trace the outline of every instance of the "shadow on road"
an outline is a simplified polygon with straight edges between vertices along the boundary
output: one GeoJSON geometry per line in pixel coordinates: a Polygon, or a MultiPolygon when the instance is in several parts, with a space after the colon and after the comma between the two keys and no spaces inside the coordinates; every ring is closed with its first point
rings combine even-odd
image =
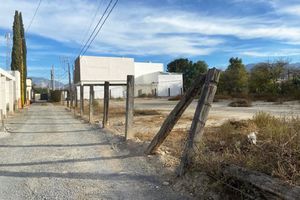
{"type": "Polygon", "coordinates": [[[131,180],[154,183],[155,184],[159,184],[159,181],[154,178],[156,177],[150,176],[140,175],[136,174],[118,173],[79,173],[71,172],[65,173],[45,172],[22,172],[4,171],[0,171],[0,176],[17,177],[22,177],[41,178],[46,177],[51,178],[55,177],[56,178],[78,179],[102,180],[110,181],[131,180]]]}
{"type": "Polygon", "coordinates": [[[105,142],[107,143],[94,143],[78,144],[40,144],[24,145],[0,145],[0,148],[18,148],[21,147],[19,148],[35,147],[33,148],[38,147],[81,147],[94,146],[105,145],[109,145],[109,143],[105,142]]]}
{"type": "Polygon", "coordinates": [[[72,164],[79,162],[84,162],[97,161],[106,160],[119,159],[124,159],[132,157],[137,157],[137,155],[125,155],[121,156],[103,157],[86,158],[80,159],[66,159],[62,160],[46,161],[32,162],[14,163],[10,163],[0,164],[0,167],[8,167],[25,166],[44,165],[53,164],[73,163],[72,164]]]}

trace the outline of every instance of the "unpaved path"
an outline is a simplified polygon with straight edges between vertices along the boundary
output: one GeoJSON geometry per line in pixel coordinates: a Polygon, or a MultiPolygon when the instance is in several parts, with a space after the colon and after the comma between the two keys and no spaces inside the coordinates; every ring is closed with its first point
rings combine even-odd
{"type": "Polygon", "coordinates": [[[125,150],[116,151],[106,133],[74,118],[70,112],[66,111],[63,107],[50,104],[35,104],[28,109],[17,114],[7,120],[7,126],[11,135],[0,139],[0,199],[10,200],[27,199],[187,199],[187,197],[182,196],[173,191],[167,186],[163,186],[163,177],[157,176],[154,167],[150,166],[145,157],[133,154],[125,150]]]}

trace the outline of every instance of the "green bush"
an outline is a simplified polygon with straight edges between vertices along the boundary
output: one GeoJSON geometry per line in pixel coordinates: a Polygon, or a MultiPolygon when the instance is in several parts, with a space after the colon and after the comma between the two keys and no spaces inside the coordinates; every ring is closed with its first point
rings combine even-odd
{"type": "Polygon", "coordinates": [[[53,90],[55,91],[50,91],[50,98],[52,102],[60,102],[61,101],[61,97],[62,91],[58,90],[53,90]]]}

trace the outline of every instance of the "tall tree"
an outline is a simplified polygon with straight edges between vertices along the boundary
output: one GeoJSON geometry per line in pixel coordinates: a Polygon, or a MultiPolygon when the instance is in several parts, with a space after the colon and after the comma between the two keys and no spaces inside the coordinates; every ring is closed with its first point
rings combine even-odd
{"type": "Polygon", "coordinates": [[[15,11],[13,26],[13,40],[12,55],[11,60],[12,58],[11,65],[11,70],[19,70],[20,67],[22,62],[22,44],[20,26],[20,22],[19,15],[18,11],[15,11]]]}
{"type": "Polygon", "coordinates": [[[24,27],[22,19],[22,14],[17,11],[15,11],[14,21],[13,26],[13,44],[12,53],[11,70],[17,70],[20,72],[20,76],[21,100],[21,104],[22,108],[25,104],[26,98],[26,80],[27,76],[26,61],[26,49],[25,34],[24,27]]]}
{"type": "Polygon", "coordinates": [[[24,26],[22,18],[22,14],[20,11],[19,15],[20,27],[20,32],[22,44],[22,67],[21,72],[22,70],[22,75],[23,79],[21,84],[23,84],[23,97],[25,102],[27,98],[26,99],[27,88],[26,84],[27,74],[27,49],[25,37],[25,33],[24,26]]]}
{"type": "Polygon", "coordinates": [[[204,62],[206,61],[199,61],[195,63],[194,63],[188,59],[184,58],[179,58],[181,59],[177,59],[171,62],[167,65],[167,71],[170,72],[181,73],[183,74],[183,78],[184,90],[186,91],[191,85],[196,76],[207,71],[208,65],[204,62]]]}

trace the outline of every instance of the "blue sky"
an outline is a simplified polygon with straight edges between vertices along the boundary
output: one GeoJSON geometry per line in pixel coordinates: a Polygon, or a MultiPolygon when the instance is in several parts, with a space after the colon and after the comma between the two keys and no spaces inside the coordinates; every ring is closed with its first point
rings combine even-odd
{"type": "MultiPolygon", "coordinates": [[[[204,60],[212,67],[226,68],[230,56],[241,57],[245,64],[283,58],[293,62],[300,62],[300,1],[293,0],[170,0],[119,0],[117,6],[86,55],[117,56],[133,57],[137,61],[146,61],[167,63],[176,58],[185,57],[195,61],[204,60]]],[[[49,77],[49,70],[54,64],[57,79],[66,81],[65,67],[60,60],[61,57],[68,57],[72,64],[74,58],[78,55],[81,45],[87,37],[87,31],[90,24],[93,28],[102,13],[109,0],[42,0],[41,6],[31,27],[26,34],[28,51],[28,76],[34,76],[49,77]],[[100,9],[94,22],[91,21],[99,5],[100,9]]],[[[6,32],[11,32],[14,10],[20,10],[23,14],[25,28],[27,27],[38,4],[38,0],[2,0],[0,8],[0,66],[5,68],[6,42],[4,36],[6,32]]]]}

